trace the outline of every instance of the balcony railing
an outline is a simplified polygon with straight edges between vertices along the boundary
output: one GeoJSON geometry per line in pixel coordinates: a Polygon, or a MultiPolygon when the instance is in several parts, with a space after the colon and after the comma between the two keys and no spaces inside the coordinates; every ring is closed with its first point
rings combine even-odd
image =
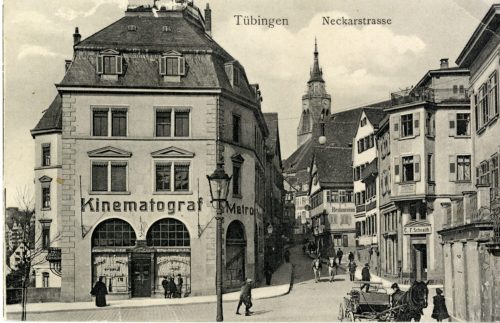
{"type": "Polygon", "coordinates": [[[362,205],[358,205],[355,207],[356,211],[356,213],[358,213],[366,211],[366,208],[364,204],[362,205]]]}
{"type": "Polygon", "coordinates": [[[376,200],[374,200],[372,201],[367,204],[366,205],[366,211],[369,211],[376,208],[377,203],[376,200]]]}
{"type": "Polygon", "coordinates": [[[448,102],[469,102],[469,97],[466,89],[461,92],[457,89],[449,88],[444,89],[424,88],[418,88],[416,89],[408,89],[396,92],[391,93],[391,105],[394,106],[406,104],[416,102],[421,102],[426,101],[435,103],[448,102]]]}

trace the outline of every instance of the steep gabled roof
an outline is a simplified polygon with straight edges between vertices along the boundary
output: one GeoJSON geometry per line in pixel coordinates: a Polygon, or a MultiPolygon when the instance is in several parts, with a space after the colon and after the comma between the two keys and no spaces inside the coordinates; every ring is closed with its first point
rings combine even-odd
{"type": "Polygon", "coordinates": [[[314,158],[318,176],[318,181],[323,188],[353,185],[352,174],[352,148],[346,147],[315,147],[314,152],[314,158]]]}
{"type": "Polygon", "coordinates": [[[57,132],[62,132],[62,98],[58,93],[49,107],[44,113],[42,117],[37,124],[31,131],[32,136],[42,133],[57,132]]]}
{"type": "Polygon", "coordinates": [[[381,121],[387,114],[385,111],[377,108],[365,108],[363,111],[370,122],[373,126],[374,128],[378,128],[379,125],[381,121]]]}

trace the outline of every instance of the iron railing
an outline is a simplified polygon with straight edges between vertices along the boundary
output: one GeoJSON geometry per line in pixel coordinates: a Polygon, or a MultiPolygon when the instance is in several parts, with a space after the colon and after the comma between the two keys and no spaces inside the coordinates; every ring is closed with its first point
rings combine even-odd
{"type": "Polygon", "coordinates": [[[425,87],[419,88],[407,89],[391,93],[391,105],[394,106],[416,102],[422,102],[426,101],[435,103],[448,102],[469,102],[468,92],[465,90],[460,91],[457,87],[457,89],[452,88],[438,89],[425,87]]]}

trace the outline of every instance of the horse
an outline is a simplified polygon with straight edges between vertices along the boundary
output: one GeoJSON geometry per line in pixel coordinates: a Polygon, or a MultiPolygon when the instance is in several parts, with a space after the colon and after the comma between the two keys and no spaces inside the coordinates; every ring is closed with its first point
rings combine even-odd
{"type": "Polygon", "coordinates": [[[402,322],[408,322],[414,319],[414,321],[419,322],[423,313],[423,308],[426,308],[428,304],[428,288],[427,286],[429,282],[426,283],[421,281],[414,281],[409,290],[399,295],[395,295],[394,305],[397,309],[395,312],[395,321],[402,322]]]}

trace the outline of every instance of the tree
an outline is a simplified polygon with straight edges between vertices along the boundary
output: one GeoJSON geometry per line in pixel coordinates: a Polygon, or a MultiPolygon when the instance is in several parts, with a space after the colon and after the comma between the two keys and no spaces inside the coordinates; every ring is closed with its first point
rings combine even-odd
{"type": "MultiPolygon", "coordinates": [[[[21,320],[26,321],[26,309],[28,298],[28,287],[30,287],[32,270],[36,266],[46,262],[45,255],[47,251],[41,244],[42,235],[40,229],[37,235],[33,197],[29,189],[25,187],[17,192],[17,201],[19,208],[18,220],[21,232],[21,244],[25,245],[25,249],[22,253],[16,269],[9,278],[9,282],[14,286],[19,286],[22,290],[21,302],[22,310],[21,320]]],[[[53,240],[54,241],[59,240],[57,235],[53,240]]]]}

